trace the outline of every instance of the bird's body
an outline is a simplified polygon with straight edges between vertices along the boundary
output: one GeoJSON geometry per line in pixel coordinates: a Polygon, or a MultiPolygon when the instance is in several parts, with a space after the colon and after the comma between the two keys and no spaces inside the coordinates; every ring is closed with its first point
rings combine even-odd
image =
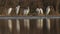
{"type": "Polygon", "coordinates": [[[49,5],[46,9],[46,14],[47,16],[50,12],[50,7],[49,5]]]}
{"type": "Polygon", "coordinates": [[[36,10],[38,13],[39,14],[43,14],[43,9],[41,8],[37,8],[36,10]]]}
{"type": "Polygon", "coordinates": [[[21,6],[17,6],[16,9],[16,14],[18,15],[20,7],[21,6]]]}
{"type": "Polygon", "coordinates": [[[24,15],[28,15],[28,14],[30,10],[28,6],[28,9],[24,9],[24,15]]]}
{"type": "Polygon", "coordinates": [[[12,9],[13,8],[9,8],[8,11],[8,15],[11,13],[12,9]]]}

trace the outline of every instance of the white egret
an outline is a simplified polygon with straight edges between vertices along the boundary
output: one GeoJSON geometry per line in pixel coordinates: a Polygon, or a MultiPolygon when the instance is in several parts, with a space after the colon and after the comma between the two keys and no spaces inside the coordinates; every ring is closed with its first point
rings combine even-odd
{"type": "Polygon", "coordinates": [[[20,13],[19,12],[20,7],[19,4],[16,8],[16,14],[20,13]]]}
{"type": "Polygon", "coordinates": [[[13,8],[9,8],[8,11],[8,15],[11,13],[12,9],[13,8]]]}
{"type": "Polygon", "coordinates": [[[49,5],[46,9],[46,15],[48,15],[49,14],[51,9],[50,10],[50,6],[49,5]]]}
{"type": "MultiPolygon", "coordinates": [[[[29,30],[29,19],[24,19],[24,26],[28,28],[29,30]]],[[[30,10],[28,6],[28,9],[24,9],[24,15],[27,16],[28,15],[30,10]]]]}
{"type": "Polygon", "coordinates": [[[28,9],[24,9],[24,15],[28,15],[28,14],[30,10],[28,6],[28,9]]]}
{"type": "Polygon", "coordinates": [[[41,8],[37,8],[36,10],[38,13],[39,14],[43,14],[43,9],[41,8]]]}
{"type": "MultiPolygon", "coordinates": [[[[46,9],[46,16],[49,15],[51,9],[49,5],[46,9]]],[[[50,29],[50,19],[46,19],[47,21],[47,27],[49,31],[50,29]]]]}
{"type": "MultiPolygon", "coordinates": [[[[12,30],[12,20],[10,19],[8,21],[8,25],[11,33],[12,30]]],[[[9,16],[12,10],[12,8],[9,8],[8,10],[8,14],[9,16]]]]}
{"type": "MultiPolygon", "coordinates": [[[[19,19],[16,19],[16,25],[17,31],[19,34],[20,30],[20,23],[19,19]]],[[[16,8],[16,15],[18,15],[20,7],[19,4],[16,8]]]]}
{"type": "MultiPolygon", "coordinates": [[[[38,19],[37,22],[37,27],[42,29],[43,27],[43,19],[38,19]]],[[[36,11],[37,11],[39,16],[41,15],[39,14],[43,14],[43,12],[42,8],[37,8],[36,11]]]]}

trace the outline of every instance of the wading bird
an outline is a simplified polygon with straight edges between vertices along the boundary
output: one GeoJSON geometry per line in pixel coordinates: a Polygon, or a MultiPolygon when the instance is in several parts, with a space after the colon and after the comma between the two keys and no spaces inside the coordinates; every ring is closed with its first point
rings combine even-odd
{"type": "MultiPolygon", "coordinates": [[[[20,30],[20,23],[19,19],[16,19],[16,25],[17,31],[19,34],[20,30]]],[[[16,16],[18,16],[20,7],[19,4],[16,8],[16,16]]]]}
{"type": "Polygon", "coordinates": [[[46,9],[46,15],[49,15],[50,11],[50,7],[49,5],[46,9]]]}
{"type": "MultiPolygon", "coordinates": [[[[37,27],[42,29],[43,27],[43,19],[38,19],[37,22],[37,27]]],[[[43,16],[43,12],[42,8],[37,8],[36,11],[38,12],[38,16],[40,16],[42,14],[43,16]]]]}
{"type": "MultiPolygon", "coordinates": [[[[10,18],[8,21],[8,26],[10,30],[11,33],[12,31],[12,20],[10,18]]],[[[12,8],[9,8],[8,10],[8,14],[9,16],[12,10],[12,8]]]]}
{"type": "MultiPolygon", "coordinates": [[[[46,9],[46,16],[48,16],[50,12],[50,7],[49,5],[46,9]]],[[[50,29],[50,19],[46,19],[47,23],[47,27],[49,31],[50,29]]]]}
{"type": "Polygon", "coordinates": [[[30,10],[28,6],[28,9],[24,9],[24,15],[27,16],[30,10]]]}
{"type": "Polygon", "coordinates": [[[37,8],[36,10],[38,13],[38,15],[43,14],[43,9],[41,8],[37,8]]]}
{"type": "Polygon", "coordinates": [[[16,8],[16,13],[18,16],[19,12],[20,6],[18,5],[16,8]]]}
{"type": "MultiPolygon", "coordinates": [[[[24,26],[28,28],[29,30],[29,19],[24,19],[24,26]]],[[[27,16],[28,15],[30,10],[29,7],[26,9],[24,9],[24,16],[27,16]]]]}

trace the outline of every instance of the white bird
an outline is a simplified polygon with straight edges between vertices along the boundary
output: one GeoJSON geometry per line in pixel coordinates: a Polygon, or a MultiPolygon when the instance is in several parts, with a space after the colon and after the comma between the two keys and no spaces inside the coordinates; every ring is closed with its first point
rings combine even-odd
{"type": "MultiPolygon", "coordinates": [[[[37,28],[41,28],[42,30],[43,26],[43,19],[38,19],[37,22],[37,28]]],[[[38,13],[39,14],[43,14],[43,9],[41,8],[37,8],[36,10],[38,13]]]]}
{"type": "Polygon", "coordinates": [[[50,7],[49,5],[46,9],[46,15],[48,15],[50,11],[50,7]]]}
{"type": "MultiPolygon", "coordinates": [[[[12,30],[12,20],[10,18],[8,21],[8,26],[10,30],[11,33],[12,30]]],[[[9,16],[12,10],[12,8],[9,8],[8,10],[8,14],[9,16]]]]}
{"type": "MultiPolygon", "coordinates": [[[[20,23],[19,19],[16,19],[16,24],[17,32],[20,32],[20,23]]],[[[16,8],[16,14],[18,15],[20,7],[19,4],[16,8]]]]}
{"type": "MultiPolygon", "coordinates": [[[[29,19],[24,19],[24,26],[28,28],[29,31],[29,19]]],[[[24,15],[27,16],[30,10],[29,7],[26,9],[24,9],[24,15]]]]}
{"type": "Polygon", "coordinates": [[[20,13],[19,12],[20,7],[19,4],[16,8],[16,14],[20,13]]]}
{"type": "Polygon", "coordinates": [[[8,11],[8,15],[11,13],[12,9],[13,8],[9,8],[8,11]]]}
{"type": "MultiPolygon", "coordinates": [[[[49,14],[51,9],[50,10],[50,6],[49,5],[46,9],[46,15],[48,15],[49,14]]],[[[47,19],[47,27],[49,31],[50,29],[50,19],[47,19]]]]}
{"type": "Polygon", "coordinates": [[[28,9],[24,9],[24,15],[28,15],[28,14],[30,10],[28,6],[28,9]]]}
{"type": "Polygon", "coordinates": [[[38,13],[39,14],[43,14],[43,9],[41,8],[37,8],[36,10],[38,13]]]}

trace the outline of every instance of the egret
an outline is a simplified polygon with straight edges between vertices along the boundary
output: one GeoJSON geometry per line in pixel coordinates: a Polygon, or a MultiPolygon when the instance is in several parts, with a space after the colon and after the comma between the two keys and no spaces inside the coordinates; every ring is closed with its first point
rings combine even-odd
{"type": "Polygon", "coordinates": [[[28,9],[24,9],[24,15],[28,15],[28,14],[30,10],[28,6],[28,9]]]}
{"type": "MultiPolygon", "coordinates": [[[[11,33],[12,30],[12,23],[11,19],[8,20],[8,25],[11,33]]],[[[12,10],[12,8],[9,8],[8,10],[8,14],[9,16],[12,10]]]]}
{"type": "Polygon", "coordinates": [[[20,13],[19,12],[20,7],[19,4],[16,8],[16,14],[20,13]]]}
{"type": "MultiPolygon", "coordinates": [[[[24,19],[24,26],[28,28],[29,30],[29,19],[24,19]]],[[[28,9],[24,9],[24,15],[27,16],[28,15],[30,10],[28,6],[28,9]]]]}
{"type": "MultiPolygon", "coordinates": [[[[16,24],[17,32],[20,32],[20,23],[19,19],[16,19],[16,24]]],[[[16,8],[16,15],[18,15],[20,7],[19,4],[16,8]]]]}
{"type": "MultiPolygon", "coordinates": [[[[46,9],[46,16],[49,15],[51,9],[49,5],[46,9]]],[[[47,27],[49,31],[50,29],[50,19],[46,19],[47,21],[47,27]]]]}
{"type": "Polygon", "coordinates": [[[8,11],[8,15],[11,13],[12,9],[13,8],[9,8],[8,11]]]}
{"type": "Polygon", "coordinates": [[[43,9],[41,8],[37,8],[36,10],[38,13],[39,14],[43,14],[43,9]]]}
{"type": "Polygon", "coordinates": [[[50,7],[49,5],[46,9],[46,14],[47,16],[50,12],[50,7]]]}
{"type": "MultiPolygon", "coordinates": [[[[43,27],[43,19],[38,19],[37,22],[37,27],[42,29],[43,27]]],[[[37,8],[36,10],[38,13],[38,15],[43,14],[43,12],[42,8],[37,8]]]]}

